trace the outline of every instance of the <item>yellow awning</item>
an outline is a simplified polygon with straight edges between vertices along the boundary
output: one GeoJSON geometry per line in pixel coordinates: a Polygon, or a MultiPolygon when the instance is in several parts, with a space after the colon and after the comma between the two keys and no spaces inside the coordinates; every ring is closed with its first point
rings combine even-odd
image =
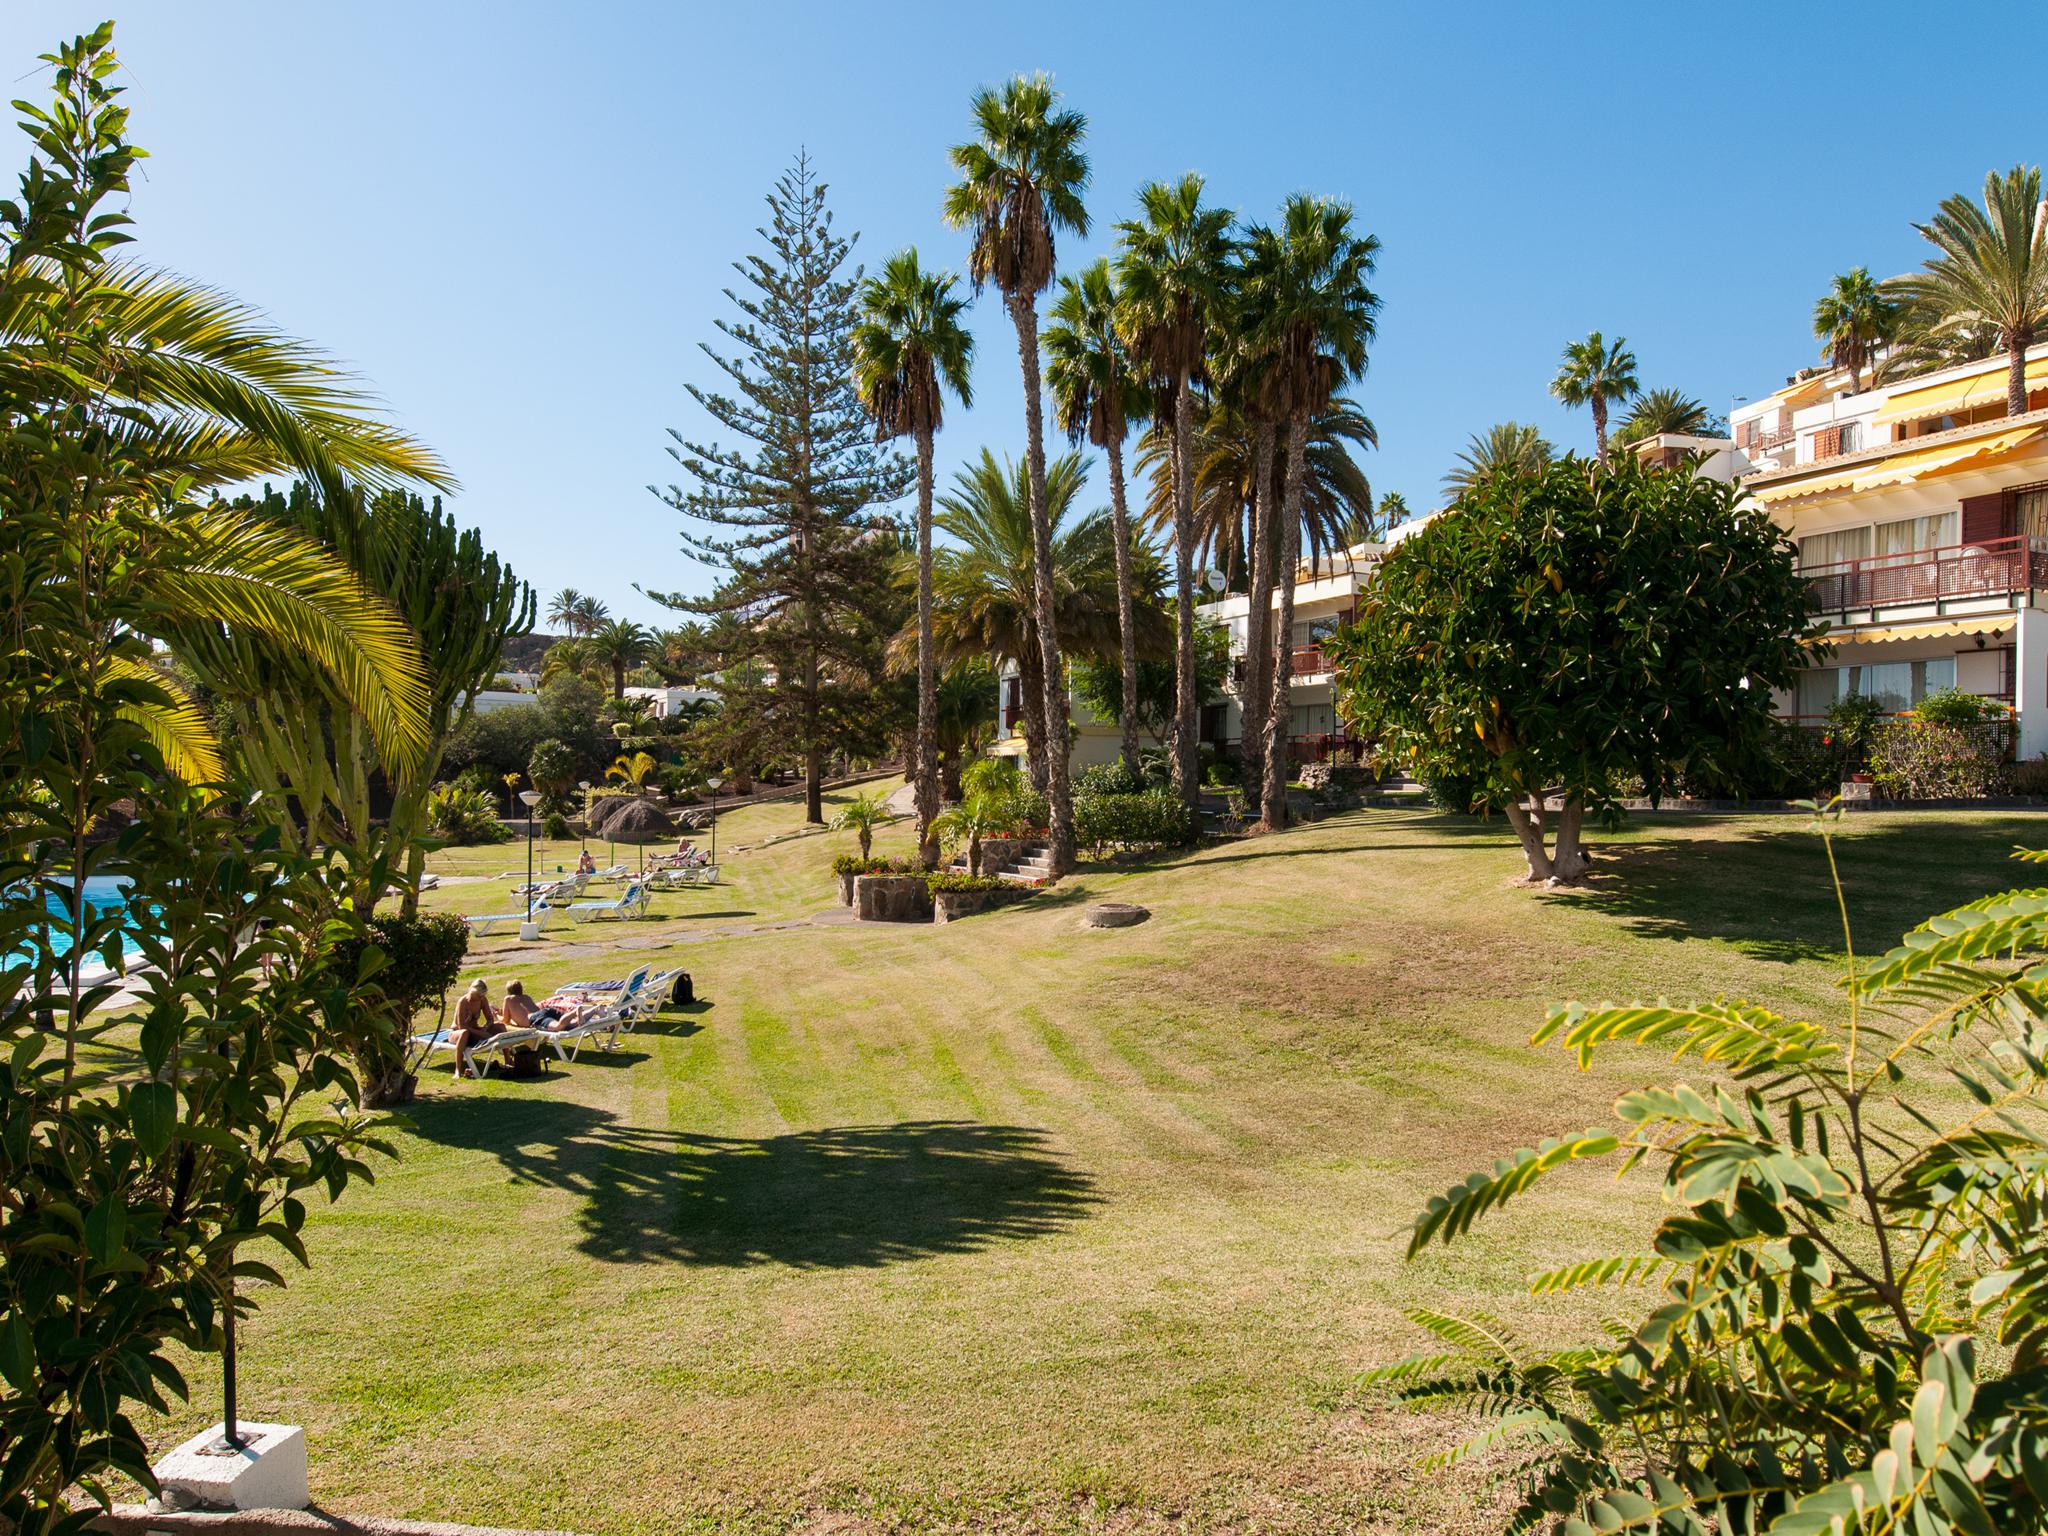
{"type": "Polygon", "coordinates": [[[2036,424],[1965,441],[1948,441],[1935,446],[1845,468],[1827,475],[1755,488],[1751,493],[1761,504],[1770,505],[1841,491],[1861,491],[1891,485],[1911,483],[1975,460],[2010,451],[2041,437],[2048,429],[2036,424]]]}
{"type": "MultiPolygon", "coordinates": [[[[2003,405],[2006,401],[2008,365],[2005,357],[1985,361],[1980,369],[1962,377],[1896,394],[1876,413],[1875,422],[1880,425],[1908,420],[1963,413],[1988,405],[2003,405]]],[[[2030,359],[2025,370],[2028,390],[2048,384],[2048,356],[2030,359]]]]}
{"type": "Polygon", "coordinates": [[[1851,489],[1864,490],[1887,485],[1909,483],[1969,461],[2008,451],[2040,436],[2045,428],[2033,425],[1963,442],[1948,442],[1940,446],[1905,454],[1863,467],[1853,480],[1851,489]]]}
{"type": "Polygon", "coordinates": [[[1933,639],[1999,635],[2012,630],[2016,621],[2014,615],[2005,613],[1966,619],[1948,619],[1886,626],[1879,628],[1845,631],[1831,631],[1825,638],[1830,642],[1840,645],[1882,644],[1933,639]]]}

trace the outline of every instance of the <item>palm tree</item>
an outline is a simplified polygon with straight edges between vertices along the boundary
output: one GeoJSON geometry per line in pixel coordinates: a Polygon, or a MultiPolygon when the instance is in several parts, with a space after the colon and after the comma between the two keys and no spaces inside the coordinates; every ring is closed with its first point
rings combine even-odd
{"type": "Polygon", "coordinates": [[[913,768],[919,856],[925,868],[936,866],[939,848],[932,825],[940,810],[936,708],[936,677],[932,635],[932,522],[934,437],[943,420],[943,391],[949,388],[964,408],[971,406],[970,369],[974,343],[961,321],[966,302],[952,295],[953,276],[924,272],[913,248],[892,256],[880,275],[862,287],[860,318],[853,331],[855,386],[877,424],[877,441],[907,435],[914,437],[917,453],[917,736],[913,768]]]}
{"type": "Polygon", "coordinates": [[[609,619],[596,625],[581,642],[586,656],[593,662],[611,670],[613,699],[623,699],[626,673],[642,663],[654,652],[655,644],[651,631],[636,622],[609,619]]]}
{"type": "Polygon", "coordinates": [[[998,684],[994,672],[984,656],[956,662],[940,677],[936,697],[942,793],[947,801],[957,801],[962,795],[961,775],[966,759],[981,752],[990,742],[996,721],[998,684]]]}
{"type": "Polygon", "coordinates": [[[1872,278],[1866,266],[1834,277],[1827,293],[1816,303],[1813,316],[1813,333],[1823,344],[1822,356],[1837,368],[1846,368],[1850,371],[1852,393],[1860,393],[1862,370],[1869,365],[1879,350],[1895,338],[1900,307],[1872,278]]]}
{"type": "Polygon", "coordinates": [[[1625,445],[1660,435],[1716,436],[1725,429],[1725,423],[1700,401],[1676,389],[1659,387],[1642,392],[1632,402],[1630,412],[1615,431],[1614,442],[1625,445]]]}
{"type": "Polygon", "coordinates": [[[1203,178],[1190,172],[1171,185],[1154,181],[1139,189],[1139,216],[1118,223],[1121,247],[1116,274],[1122,301],[1121,330],[1134,357],[1140,359],[1161,400],[1172,402],[1174,418],[1176,629],[1176,700],[1173,762],[1176,787],[1192,809],[1200,795],[1193,611],[1193,485],[1194,385],[1205,382],[1209,327],[1222,302],[1232,250],[1230,211],[1202,205],[1203,178]]]}
{"type": "Polygon", "coordinates": [[[546,615],[547,622],[566,632],[572,632],[579,623],[581,607],[585,597],[575,588],[562,588],[550,600],[546,615]]]}
{"type": "Polygon", "coordinates": [[[1122,448],[1128,427],[1142,424],[1152,409],[1148,390],[1133,371],[1126,344],[1117,329],[1118,295],[1107,258],[1097,260],[1076,277],[1063,278],[1044,337],[1056,420],[1076,444],[1084,439],[1105,450],[1108,464],[1116,559],[1123,701],[1123,761],[1134,774],[1138,768],[1137,649],[1131,564],[1131,535],[1122,448]]]}
{"type": "Polygon", "coordinates": [[[1379,502],[1379,522],[1383,534],[1406,521],[1412,514],[1404,495],[1398,491],[1389,491],[1382,495],[1379,502]]]}
{"type": "Polygon", "coordinates": [[[608,605],[593,596],[584,595],[577,598],[572,628],[577,635],[587,637],[594,634],[609,618],[608,605]]]}
{"type": "Polygon", "coordinates": [[[1635,356],[1627,350],[1624,337],[1609,345],[1595,330],[1584,341],[1568,344],[1564,350],[1562,366],[1550,386],[1551,393],[1569,407],[1589,406],[1594,421],[1597,460],[1604,465],[1608,456],[1608,402],[1633,397],[1637,389],[1635,356]]]}
{"type": "MultiPolygon", "coordinates": [[[[954,489],[938,497],[934,526],[952,541],[934,554],[934,635],[938,656],[949,664],[991,658],[1016,664],[1020,672],[1024,730],[1035,792],[1045,794],[1052,762],[1065,754],[1046,747],[1060,735],[1048,731],[1045,715],[1034,530],[1029,508],[1028,468],[984,452],[957,474],[954,489]]],[[[1098,514],[1067,521],[1086,478],[1082,457],[1072,452],[1051,461],[1046,479],[1054,572],[1054,611],[1062,652],[1111,657],[1118,653],[1113,533],[1108,517],[1098,514]]],[[[1163,634],[1146,630],[1146,606],[1138,608],[1141,647],[1161,655],[1163,634]]],[[[907,631],[891,643],[892,666],[907,662],[913,641],[907,631]]]]}
{"type": "Polygon", "coordinates": [[[1886,287],[1907,304],[1923,331],[1930,336],[1992,334],[2008,359],[2007,414],[2014,417],[2027,411],[2026,354],[2037,332],[2048,328],[2048,201],[2043,200],[2040,167],[2014,166],[2008,173],[1987,173],[1981,208],[1960,193],[1943,200],[1932,222],[1914,226],[1939,254],[1927,258],[1920,272],[1892,280],[1886,287]]]}
{"type": "Polygon", "coordinates": [[[1306,448],[1311,418],[1327,406],[1338,389],[1365,373],[1380,300],[1368,285],[1380,250],[1377,237],[1354,231],[1352,209],[1340,202],[1298,194],[1287,199],[1278,229],[1254,228],[1247,242],[1246,285],[1253,297],[1262,348],[1273,358],[1260,383],[1274,416],[1287,420],[1285,499],[1281,510],[1278,613],[1275,617],[1275,661],[1265,743],[1265,822],[1270,829],[1284,825],[1287,808],[1287,729],[1290,701],[1294,592],[1299,563],[1301,505],[1306,479],[1306,448]]]}
{"type": "MultiPolygon", "coordinates": [[[[1015,77],[998,91],[982,88],[971,101],[977,137],[953,147],[949,156],[961,179],[946,194],[943,213],[950,226],[971,230],[970,277],[977,291],[991,279],[1003,294],[1016,329],[1026,408],[1026,437],[1044,720],[1063,739],[1067,718],[1064,672],[1058,649],[1038,341],[1037,298],[1056,276],[1056,234],[1086,235],[1089,221],[1082,199],[1090,174],[1083,147],[1087,119],[1076,111],[1062,108],[1048,76],[1015,77]]],[[[1068,753],[1060,750],[1048,764],[1050,858],[1055,876],[1071,869],[1075,851],[1068,753]]]]}
{"type": "Polygon", "coordinates": [[[1556,456],[1554,446],[1532,425],[1506,421],[1473,436],[1466,449],[1459,454],[1457,466],[1444,477],[1443,485],[1448,497],[1453,499],[1501,474],[1529,474],[1540,470],[1556,456]]]}
{"type": "Polygon", "coordinates": [[[606,777],[624,786],[635,793],[642,793],[659,765],[652,755],[643,750],[621,755],[606,769],[606,777]]]}
{"type": "Polygon", "coordinates": [[[842,807],[830,825],[830,830],[841,831],[852,830],[856,836],[861,859],[865,861],[871,857],[873,834],[895,818],[889,808],[887,794],[877,791],[869,793],[856,793],[842,807]]]}

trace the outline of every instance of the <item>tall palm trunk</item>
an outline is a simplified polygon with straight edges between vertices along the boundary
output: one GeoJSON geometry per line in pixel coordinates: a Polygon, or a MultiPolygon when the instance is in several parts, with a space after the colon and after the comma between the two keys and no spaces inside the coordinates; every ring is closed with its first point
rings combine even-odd
{"type": "Polygon", "coordinates": [[[1288,743],[1291,709],[1292,636],[1296,579],[1300,547],[1300,509],[1305,473],[1306,413],[1298,410],[1290,417],[1283,502],[1281,509],[1278,585],[1279,603],[1275,621],[1274,665],[1266,737],[1263,817],[1269,830],[1276,830],[1287,823],[1288,743]]]}
{"type": "Polygon", "coordinates": [[[1105,433],[1114,528],[1114,545],[1122,683],[1121,713],[1123,762],[1134,776],[1139,766],[1136,655],[1133,588],[1130,553],[1130,533],[1123,465],[1121,420],[1110,422],[1105,433]]]}
{"type": "Polygon", "coordinates": [[[1589,397],[1596,438],[1596,456],[1598,464],[1605,466],[1608,461],[1607,403],[1604,396],[1596,391],[1589,397]]]}
{"type": "Polygon", "coordinates": [[[1272,477],[1275,428],[1270,421],[1261,421],[1256,426],[1253,487],[1248,538],[1250,556],[1244,678],[1241,693],[1240,751],[1243,783],[1255,793],[1263,794],[1270,661],[1271,606],[1273,580],[1271,542],[1274,515],[1272,477]]]}
{"type": "Polygon", "coordinates": [[[1174,529],[1176,564],[1176,641],[1173,764],[1175,787],[1192,812],[1199,808],[1200,785],[1193,620],[1193,535],[1191,446],[1193,431],[1193,408],[1188,369],[1181,368],[1176,383],[1173,458],[1174,529]]]}
{"type": "Polygon", "coordinates": [[[1021,725],[1025,739],[1027,775],[1033,794],[1049,798],[1048,758],[1044,714],[1044,695],[1042,654],[1036,642],[1037,625],[1032,624],[1023,638],[1025,642],[1019,657],[1019,691],[1022,714],[1021,725]]]}
{"type": "Polygon", "coordinates": [[[611,664],[613,676],[613,700],[622,700],[625,683],[625,666],[623,660],[615,658],[611,664]]]}
{"type": "Polygon", "coordinates": [[[917,737],[914,763],[916,827],[920,863],[927,869],[937,866],[939,849],[934,824],[939,814],[939,786],[936,684],[934,654],[932,586],[933,432],[927,423],[917,430],[918,649],[917,660],[917,737]]]}
{"type": "Polygon", "coordinates": [[[2026,378],[2027,356],[2031,335],[2015,330],[2008,332],[2006,349],[2008,357],[2007,404],[2007,417],[2022,415],[2027,411],[2027,387],[2026,378]]]}
{"type": "Polygon", "coordinates": [[[1047,500],[1037,316],[1033,295],[1017,293],[1008,298],[1017,333],[1027,416],[1027,455],[1033,547],[1035,601],[1043,676],[1043,754],[1046,766],[1046,795],[1049,806],[1049,857],[1055,876],[1072,870],[1075,855],[1065,682],[1055,622],[1056,603],[1047,500]]]}

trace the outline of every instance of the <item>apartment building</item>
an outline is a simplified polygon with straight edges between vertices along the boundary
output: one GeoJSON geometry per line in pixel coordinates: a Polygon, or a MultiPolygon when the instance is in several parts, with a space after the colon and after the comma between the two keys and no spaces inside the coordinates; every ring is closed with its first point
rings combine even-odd
{"type": "MultiPolygon", "coordinates": [[[[1831,657],[1801,674],[1796,688],[1777,700],[1781,714],[1817,722],[1835,700],[1848,694],[1873,695],[1895,712],[1909,709],[1931,692],[1953,686],[2003,702],[2016,713],[2020,756],[2048,753],[2048,514],[2048,345],[2027,362],[2028,411],[2007,417],[2007,363],[2002,357],[1888,384],[1856,388],[1844,373],[1816,370],[1731,413],[1734,476],[1793,536],[1837,648],[1831,657]]],[[[1654,441],[1638,451],[1661,454],[1669,446],[1654,441]]]]}

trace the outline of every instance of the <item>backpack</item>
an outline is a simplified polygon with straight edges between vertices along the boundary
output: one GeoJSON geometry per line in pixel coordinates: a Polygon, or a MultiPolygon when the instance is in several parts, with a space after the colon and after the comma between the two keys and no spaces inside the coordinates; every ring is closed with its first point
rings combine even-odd
{"type": "Polygon", "coordinates": [[[673,982],[669,999],[670,1006],[682,1006],[695,1002],[695,996],[692,978],[687,972],[679,972],[673,982]]]}

